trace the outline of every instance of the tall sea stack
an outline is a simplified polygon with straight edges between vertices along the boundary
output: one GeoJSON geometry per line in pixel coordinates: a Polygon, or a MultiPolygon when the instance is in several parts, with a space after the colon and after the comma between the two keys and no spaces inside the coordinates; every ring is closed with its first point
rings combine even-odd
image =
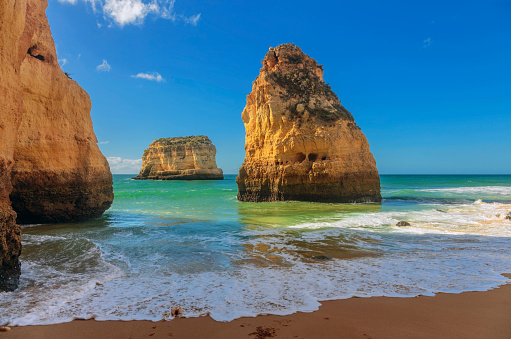
{"type": "Polygon", "coordinates": [[[139,174],[135,179],[176,180],[219,180],[223,179],[223,171],[217,167],[215,156],[216,156],[216,149],[209,138],[203,135],[195,136],[164,138],[157,139],[151,143],[149,147],[144,151],[142,168],[139,174]]]}
{"type": "Polygon", "coordinates": [[[21,227],[15,223],[38,223],[82,220],[99,217],[111,205],[113,198],[112,177],[107,161],[98,148],[90,115],[91,103],[88,94],[61,70],[58,63],[54,43],[45,13],[48,4],[46,0],[6,0],[0,2],[0,139],[0,290],[12,290],[16,288],[19,275],[19,256],[21,252],[21,227]]]}
{"type": "Polygon", "coordinates": [[[269,50],[264,59],[260,73],[253,84],[252,91],[247,97],[247,103],[241,115],[246,129],[245,147],[246,157],[237,177],[238,191],[238,200],[249,202],[265,202],[289,200],[344,203],[357,202],[381,202],[379,177],[374,158],[369,149],[369,145],[365,136],[355,122],[351,113],[342,106],[337,96],[323,80],[323,69],[316,61],[305,54],[295,44],[283,44],[269,50]]]}

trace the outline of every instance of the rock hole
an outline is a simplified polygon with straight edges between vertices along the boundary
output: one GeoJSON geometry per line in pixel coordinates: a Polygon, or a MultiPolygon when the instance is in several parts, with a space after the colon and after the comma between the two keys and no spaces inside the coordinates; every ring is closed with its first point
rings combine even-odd
{"type": "Polygon", "coordinates": [[[312,162],[316,161],[316,160],[318,156],[318,154],[312,153],[311,152],[308,156],[308,160],[312,162]]]}
{"type": "Polygon", "coordinates": [[[35,46],[32,46],[28,49],[27,54],[31,55],[33,57],[42,61],[43,61],[45,60],[44,56],[40,54],[36,54],[37,45],[33,45],[35,46]]]}
{"type": "Polygon", "coordinates": [[[303,153],[297,153],[296,157],[296,161],[298,162],[302,162],[306,159],[306,155],[303,153]]]}
{"type": "Polygon", "coordinates": [[[323,159],[323,161],[327,159],[326,155],[325,157],[324,155],[321,159],[322,161],[323,159]]]}

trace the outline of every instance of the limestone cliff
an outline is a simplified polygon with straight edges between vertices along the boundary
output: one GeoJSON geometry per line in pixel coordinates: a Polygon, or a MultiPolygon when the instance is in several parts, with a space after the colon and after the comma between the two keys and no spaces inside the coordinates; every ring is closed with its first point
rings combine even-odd
{"type": "Polygon", "coordinates": [[[369,149],[369,145],[364,135],[356,124],[353,117],[341,104],[337,96],[323,80],[323,69],[317,62],[305,54],[295,44],[285,44],[271,49],[266,55],[259,75],[253,83],[252,91],[247,97],[247,104],[241,115],[246,129],[245,147],[246,155],[237,178],[239,200],[257,202],[290,200],[328,202],[381,202],[379,177],[374,158],[369,149]]]}
{"type": "Polygon", "coordinates": [[[110,205],[113,199],[112,178],[107,161],[99,150],[93,129],[90,114],[91,105],[89,96],[77,83],[66,76],[59,67],[54,44],[45,13],[47,0],[6,0],[0,2],[0,118],[0,290],[9,290],[15,288],[19,271],[18,257],[21,251],[21,229],[15,222],[17,213],[17,223],[36,223],[70,221],[99,217],[110,205]]]}
{"type": "Polygon", "coordinates": [[[162,138],[156,140],[150,144],[149,148],[144,151],[143,158],[143,164],[140,173],[135,179],[179,180],[219,180],[223,179],[223,173],[221,169],[217,167],[215,158],[216,150],[210,139],[206,136],[190,136],[186,137],[162,138]]]}

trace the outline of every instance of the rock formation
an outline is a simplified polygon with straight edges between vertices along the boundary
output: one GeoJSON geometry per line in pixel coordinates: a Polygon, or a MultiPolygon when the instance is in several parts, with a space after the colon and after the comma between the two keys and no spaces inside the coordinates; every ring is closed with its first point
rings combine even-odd
{"type": "Polygon", "coordinates": [[[91,103],[88,94],[61,70],[58,64],[54,43],[45,13],[47,0],[6,0],[0,2],[0,139],[0,290],[11,290],[16,287],[19,274],[19,257],[21,250],[21,229],[16,223],[35,223],[70,221],[99,217],[110,206],[113,199],[112,177],[106,160],[98,148],[90,115],[91,103]]]}
{"type": "Polygon", "coordinates": [[[316,61],[306,55],[295,44],[285,44],[271,49],[266,55],[259,75],[253,83],[252,91],[247,97],[247,104],[241,115],[246,129],[245,149],[246,157],[237,177],[238,191],[238,200],[257,202],[291,200],[325,202],[381,202],[379,177],[374,158],[369,149],[369,145],[364,135],[356,124],[353,117],[341,104],[337,96],[323,80],[323,69],[316,61]]]}
{"type": "Polygon", "coordinates": [[[215,158],[216,150],[210,139],[206,136],[189,136],[187,137],[161,138],[156,140],[150,144],[149,148],[144,151],[143,158],[143,164],[139,175],[133,179],[178,180],[219,180],[223,179],[223,171],[217,167],[215,158]]]}

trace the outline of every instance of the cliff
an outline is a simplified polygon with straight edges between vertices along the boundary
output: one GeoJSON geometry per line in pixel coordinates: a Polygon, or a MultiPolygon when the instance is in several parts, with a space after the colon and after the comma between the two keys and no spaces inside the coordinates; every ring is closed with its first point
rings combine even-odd
{"type": "Polygon", "coordinates": [[[89,96],[76,82],[68,78],[59,67],[54,44],[45,13],[47,0],[7,0],[0,3],[0,103],[0,192],[0,290],[9,290],[16,287],[19,274],[19,264],[18,257],[21,251],[21,231],[15,220],[19,223],[38,223],[72,221],[99,217],[110,205],[113,199],[112,177],[106,160],[98,148],[90,115],[91,104],[89,96]]]}
{"type": "Polygon", "coordinates": [[[323,69],[317,62],[305,54],[295,44],[285,44],[271,49],[266,55],[259,75],[253,83],[252,91],[247,97],[247,103],[242,113],[242,117],[246,131],[245,145],[246,157],[237,177],[238,191],[238,200],[257,202],[290,200],[345,203],[354,202],[381,202],[379,177],[374,158],[369,149],[369,145],[365,136],[356,124],[352,115],[341,104],[337,96],[323,80],[323,69]]]}
{"type": "Polygon", "coordinates": [[[223,179],[223,171],[217,167],[215,158],[216,150],[210,139],[206,136],[189,136],[187,137],[161,138],[156,140],[150,144],[149,148],[145,150],[142,158],[143,164],[140,173],[135,179],[178,180],[219,180],[223,179]]]}

